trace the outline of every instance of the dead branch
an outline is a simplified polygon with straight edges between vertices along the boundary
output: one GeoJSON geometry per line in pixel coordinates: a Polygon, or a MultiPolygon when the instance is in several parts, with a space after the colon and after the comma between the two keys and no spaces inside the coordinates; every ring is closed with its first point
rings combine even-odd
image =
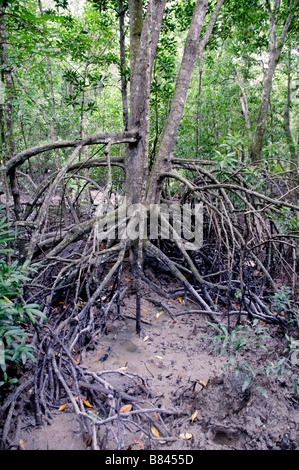
{"type": "Polygon", "coordinates": [[[2,166],[2,171],[8,173],[13,169],[21,165],[30,158],[39,154],[52,150],[63,148],[75,148],[79,146],[82,147],[88,145],[107,144],[109,141],[111,144],[130,143],[135,143],[138,139],[138,133],[134,131],[127,131],[123,132],[116,132],[98,133],[92,134],[83,139],[69,140],[50,142],[27,149],[17,154],[2,166]]]}

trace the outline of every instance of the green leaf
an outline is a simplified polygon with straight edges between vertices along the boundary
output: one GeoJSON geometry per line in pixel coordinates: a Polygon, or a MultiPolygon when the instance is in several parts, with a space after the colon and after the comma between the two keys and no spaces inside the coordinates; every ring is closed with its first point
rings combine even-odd
{"type": "Polygon", "coordinates": [[[251,378],[249,376],[245,381],[242,386],[242,391],[245,391],[251,382],[251,378]]]}
{"type": "Polygon", "coordinates": [[[257,386],[256,389],[266,397],[268,397],[267,392],[261,387],[257,386]]]}

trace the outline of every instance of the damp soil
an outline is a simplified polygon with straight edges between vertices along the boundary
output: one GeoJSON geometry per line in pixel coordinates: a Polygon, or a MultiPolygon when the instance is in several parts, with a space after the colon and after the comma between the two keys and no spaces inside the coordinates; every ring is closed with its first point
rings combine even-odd
{"type": "MultiPolygon", "coordinates": [[[[245,377],[242,373],[236,374],[235,366],[229,366],[230,356],[220,354],[211,345],[213,340],[206,338],[215,332],[208,323],[208,317],[191,313],[174,316],[195,306],[185,304],[183,297],[167,301],[155,295],[155,300],[162,300],[170,312],[166,312],[144,294],[142,305],[143,330],[141,336],[136,336],[134,314],[134,296],[125,299],[122,308],[122,317],[112,322],[106,335],[96,338],[93,349],[87,352],[81,360],[82,369],[97,373],[101,371],[114,371],[123,368],[132,374],[136,373],[143,377],[151,391],[150,404],[166,409],[176,411],[175,415],[166,416],[158,439],[149,441],[140,429],[127,429],[123,440],[122,449],[138,450],[147,448],[165,450],[274,450],[299,448],[299,400],[288,377],[257,373],[248,387],[244,390],[245,377]],[[167,439],[163,438],[163,425],[166,430],[167,439]]],[[[79,422],[70,404],[62,411],[55,410],[51,424],[41,427],[25,427],[20,434],[22,446],[25,450],[90,450],[90,438],[82,433],[79,422]]],[[[268,359],[263,349],[258,353],[249,348],[243,349],[241,358],[255,371],[265,369],[268,359]]],[[[270,330],[268,349],[278,352],[283,338],[282,332],[270,330]]],[[[103,449],[115,449],[113,439],[108,436],[103,449]]],[[[118,374],[112,374],[113,385],[124,386],[118,374]]]]}

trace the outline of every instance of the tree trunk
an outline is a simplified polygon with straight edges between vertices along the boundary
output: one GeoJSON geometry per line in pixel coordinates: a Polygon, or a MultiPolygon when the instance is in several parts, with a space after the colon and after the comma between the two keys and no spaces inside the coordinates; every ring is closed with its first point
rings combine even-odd
{"type": "Polygon", "coordinates": [[[134,73],[135,64],[138,52],[143,26],[143,7],[142,0],[129,0],[128,3],[129,8],[130,28],[130,66],[131,80],[134,73]]]}
{"type": "Polygon", "coordinates": [[[125,49],[125,24],[124,22],[125,12],[123,4],[123,0],[118,0],[119,29],[120,55],[120,68],[121,80],[122,100],[123,116],[124,130],[128,130],[128,106],[127,85],[127,79],[126,70],[127,72],[125,49]]]}
{"type": "Polygon", "coordinates": [[[134,23],[132,18],[134,10],[132,4],[134,3],[139,4],[138,0],[135,2],[129,2],[129,7],[131,7],[130,18],[135,34],[131,34],[131,42],[130,47],[131,53],[135,57],[134,62],[131,66],[130,103],[130,113],[128,125],[128,131],[137,131],[139,135],[139,139],[137,144],[128,144],[127,149],[125,163],[127,171],[126,180],[126,195],[128,204],[133,204],[141,202],[145,196],[145,187],[148,174],[149,152],[149,101],[152,70],[164,12],[166,0],[150,0],[148,6],[147,12],[138,45],[137,25],[134,26],[135,22],[140,24],[139,13],[134,23]]]}
{"type": "Polygon", "coordinates": [[[247,99],[243,84],[241,78],[239,70],[236,67],[237,81],[237,82],[239,86],[239,96],[243,117],[244,115],[245,125],[247,130],[249,142],[251,145],[253,140],[252,135],[250,120],[249,115],[249,111],[247,99]]]}
{"type": "Polygon", "coordinates": [[[279,41],[276,41],[277,28],[275,11],[279,10],[280,4],[280,0],[275,0],[273,11],[269,8],[269,12],[270,18],[269,22],[270,40],[268,54],[268,66],[259,113],[257,121],[255,137],[251,149],[251,160],[255,163],[261,159],[261,155],[264,136],[266,129],[266,122],[270,99],[270,95],[272,88],[272,83],[275,70],[280,58],[283,46],[285,42],[286,36],[295,13],[295,11],[299,3],[299,0],[294,0],[289,14],[282,31],[279,41]]]}
{"type": "MultiPolygon", "coordinates": [[[[4,72],[7,95],[5,98],[4,109],[8,146],[8,160],[14,156],[15,152],[15,145],[13,129],[13,106],[12,102],[13,98],[14,90],[12,70],[9,64],[9,59],[8,48],[6,40],[5,19],[5,12],[4,8],[0,8],[1,19],[0,24],[1,44],[2,60],[6,66],[5,67],[4,72]]],[[[15,167],[9,173],[10,187],[14,202],[14,208],[16,219],[20,221],[22,212],[21,206],[19,189],[15,167]]]]}
{"type": "MultiPolygon", "coordinates": [[[[294,189],[298,184],[298,156],[296,151],[296,147],[294,142],[291,130],[290,119],[290,108],[292,99],[291,86],[291,54],[289,49],[288,54],[288,59],[287,82],[287,93],[286,102],[283,114],[285,131],[286,139],[289,147],[290,155],[290,166],[292,181],[291,185],[294,189]]],[[[292,199],[294,203],[298,200],[298,190],[294,190],[292,195],[292,199]]]]}
{"type": "Polygon", "coordinates": [[[208,0],[198,0],[195,7],[191,23],[185,45],[184,52],[177,79],[174,93],[169,114],[165,123],[161,138],[157,157],[150,175],[147,191],[147,201],[151,203],[159,203],[163,182],[163,173],[169,171],[171,167],[171,159],[176,136],[182,117],[195,61],[198,56],[199,48],[199,40],[208,5],[208,0]]]}

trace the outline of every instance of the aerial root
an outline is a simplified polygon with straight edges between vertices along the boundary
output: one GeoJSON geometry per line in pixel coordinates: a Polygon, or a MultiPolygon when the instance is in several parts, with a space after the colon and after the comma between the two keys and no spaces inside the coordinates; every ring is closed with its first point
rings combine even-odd
{"type": "MultiPolygon", "coordinates": [[[[141,303],[144,283],[166,299],[184,296],[186,309],[178,312],[169,309],[165,301],[153,299],[174,319],[181,315],[205,315],[217,323],[231,318],[236,324],[244,318],[279,325],[287,332],[296,316],[290,305],[281,316],[272,310],[271,295],[277,291],[277,265],[293,279],[292,286],[296,285],[296,258],[290,260],[289,253],[296,251],[294,233],[280,232],[275,223],[275,200],[268,197],[260,198],[256,192],[248,189],[240,174],[233,175],[233,184],[220,181],[212,172],[196,167],[197,179],[196,184],[173,172],[170,176],[186,184],[180,203],[187,201],[204,203],[204,247],[190,251],[174,221],[157,207],[158,240],[144,236],[147,212],[132,211],[116,225],[108,225],[106,232],[98,229],[102,216],[109,222],[118,214],[119,207],[106,214],[99,208],[91,218],[53,232],[46,211],[47,202],[54,189],[65,176],[66,172],[58,172],[49,183],[49,193],[33,226],[29,254],[33,259],[42,252],[42,265],[31,283],[26,286],[26,299],[31,302],[39,301],[49,319],[48,323],[37,323],[35,342],[38,352],[33,378],[29,381],[21,380],[13,395],[1,408],[1,418],[4,423],[2,438],[2,447],[11,447],[14,441],[12,435],[17,407],[23,391],[31,390],[26,396],[34,407],[36,424],[50,421],[53,411],[66,404],[71,407],[81,423],[83,432],[91,440],[93,449],[106,447],[108,434],[118,449],[123,448],[128,429],[140,429],[147,437],[149,447],[156,439],[149,431],[149,424],[154,424],[164,441],[174,439],[164,420],[177,411],[163,409],[152,405],[151,391],[143,377],[124,370],[106,371],[94,374],[80,367],[84,351],[94,343],[117,318],[122,318],[122,300],[129,290],[136,295],[136,331],[141,334],[142,314],[141,303]],[[154,282],[147,276],[147,268],[155,272],[160,270],[175,282],[176,291],[163,290],[157,276],[154,282]],[[129,261],[133,280],[129,286],[122,281],[129,261]],[[116,375],[124,381],[124,387],[114,385],[116,375]],[[138,236],[132,239],[129,235],[139,226],[138,236]],[[155,412],[159,417],[159,422],[152,419],[155,412]],[[113,232],[120,234],[119,238],[113,238],[113,232]],[[165,231],[171,235],[168,240],[165,236],[165,231]],[[270,209],[270,218],[265,216],[270,209]],[[124,405],[131,405],[123,411],[124,405]]],[[[28,209],[28,216],[34,213],[35,199],[28,209]]],[[[106,194],[107,199],[111,188],[111,171],[106,194]]],[[[289,210],[295,210],[293,204],[288,204],[289,210]]],[[[170,205],[174,202],[169,199],[164,203],[170,205]]],[[[278,208],[284,203],[280,199],[278,208]]]]}
{"type": "MultiPolygon", "coordinates": [[[[143,230],[139,231],[138,240],[132,240],[129,235],[131,230],[143,221],[138,212],[133,213],[131,217],[126,219],[127,228],[124,232],[124,224],[112,228],[114,232],[121,233],[123,238],[116,241],[105,239],[105,234],[99,235],[96,221],[89,225],[90,232],[82,253],[71,254],[66,258],[60,257],[52,251],[48,257],[48,263],[40,275],[45,279],[53,267],[61,266],[47,296],[47,314],[58,293],[69,289],[76,284],[76,292],[72,302],[72,311],[64,321],[73,321],[71,344],[74,348],[80,337],[94,335],[95,327],[92,309],[95,304],[100,305],[103,328],[110,313],[116,304],[120,317],[120,301],[125,292],[121,290],[121,276],[125,257],[129,251],[133,253],[132,272],[135,278],[136,300],[136,329],[140,334],[141,322],[141,312],[140,305],[142,282],[147,282],[158,294],[167,295],[157,284],[148,279],[144,271],[144,266],[148,259],[152,259],[167,270],[172,277],[178,281],[182,288],[198,306],[198,311],[206,313],[214,322],[219,322],[219,307],[217,303],[220,299],[226,313],[237,310],[230,304],[237,301],[240,315],[247,311],[249,317],[272,323],[278,323],[286,327],[287,320],[272,313],[266,298],[263,293],[267,281],[274,290],[276,285],[267,267],[259,255],[251,249],[239,230],[232,226],[229,213],[213,207],[214,222],[222,233],[224,254],[219,257],[220,264],[226,256],[224,268],[208,253],[204,254],[203,250],[189,251],[173,225],[157,208],[160,232],[166,229],[173,236],[170,241],[164,241],[171,247],[174,257],[163,249],[163,243],[143,237],[143,230]],[[257,271],[263,279],[260,291],[258,286],[253,288],[252,281],[253,272],[257,271]],[[103,306],[102,299],[112,282],[113,286],[108,305],[103,306]],[[85,292],[84,306],[80,300],[80,292],[85,292]],[[210,274],[206,275],[201,272],[203,266],[205,272],[210,264],[210,274]],[[214,268],[217,262],[218,270],[214,268]],[[82,308],[78,310],[79,303],[82,308]]],[[[206,204],[209,210],[212,210],[211,204],[206,204]]],[[[261,234],[261,226],[257,230],[261,234]]]]}

